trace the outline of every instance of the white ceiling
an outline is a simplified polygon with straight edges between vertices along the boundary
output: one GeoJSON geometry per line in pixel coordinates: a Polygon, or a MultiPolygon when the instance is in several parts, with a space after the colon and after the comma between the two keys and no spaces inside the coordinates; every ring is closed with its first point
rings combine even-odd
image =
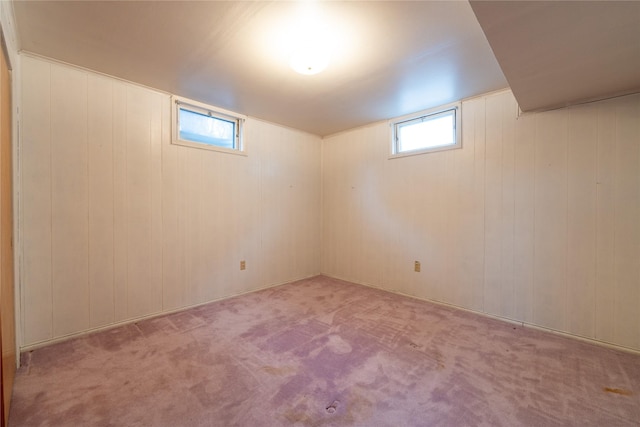
{"type": "Polygon", "coordinates": [[[14,1],[20,49],[94,70],[241,113],[323,136],[369,123],[407,114],[510,86],[523,110],[541,110],[620,94],[640,92],[640,1],[617,2],[477,1],[363,1],[322,1],[314,3],[319,17],[331,27],[331,32],[339,41],[329,67],[321,74],[310,76],[298,75],[288,67],[288,49],[292,38],[287,33],[305,3],[281,1],[237,2],[197,1],[14,1]]]}
{"type": "Polygon", "coordinates": [[[339,39],[338,49],[326,71],[314,76],[299,75],[289,68],[286,50],[278,40],[294,20],[301,6],[299,2],[246,2],[180,1],[176,2],[16,1],[14,5],[20,49],[91,69],[227,109],[323,136],[376,121],[410,113],[505,87],[507,83],[468,2],[372,2],[333,1],[318,3],[319,12],[339,39]]]}
{"type": "Polygon", "coordinates": [[[471,5],[486,35],[516,98],[523,111],[545,110],[620,95],[640,92],[640,1],[527,1],[521,2],[472,0],[471,5]]]}

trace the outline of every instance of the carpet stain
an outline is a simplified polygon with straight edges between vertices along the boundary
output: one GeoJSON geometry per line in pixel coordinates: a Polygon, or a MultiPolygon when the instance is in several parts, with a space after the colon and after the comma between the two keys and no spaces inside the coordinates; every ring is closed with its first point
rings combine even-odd
{"type": "Polygon", "coordinates": [[[604,387],[603,391],[611,393],[625,396],[629,396],[633,395],[633,392],[629,390],[622,389],[616,388],[604,387]]]}
{"type": "Polygon", "coordinates": [[[294,368],[288,367],[262,366],[260,369],[265,372],[272,375],[277,376],[286,376],[290,374],[297,372],[294,368]]]}
{"type": "Polygon", "coordinates": [[[373,403],[362,394],[368,392],[360,387],[356,387],[351,389],[345,403],[347,410],[344,419],[344,424],[350,425],[359,422],[365,422],[363,425],[367,425],[366,421],[371,419],[373,408],[373,403]]]}
{"type": "Polygon", "coordinates": [[[330,335],[329,334],[327,346],[333,353],[338,354],[346,354],[352,352],[352,346],[346,341],[339,336],[334,334],[330,335]]]}
{"type": "Polygon", "coordinates": [[[307,426],[314,426],[319,424],[313,420],[310,416],[302,412],[298,412],[294,410],[289,410],[283,414],[284,418],[291,424],[296,424],[298,423],[307,426]]]}
{"type": "Polygon", "coordinates": [[[330,405],[326,407],[326,411],[331,414],[335,413],[339,404],[339,401],[335,400],[330,404],[330,405]]]}

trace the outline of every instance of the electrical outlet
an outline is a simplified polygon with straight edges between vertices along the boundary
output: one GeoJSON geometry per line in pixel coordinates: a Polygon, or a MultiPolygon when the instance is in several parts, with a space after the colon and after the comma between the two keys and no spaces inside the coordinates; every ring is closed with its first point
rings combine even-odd
{"type": "Polygon", "coordinates": [[[243,259],[241,262],[240,260],[240,270],[245,270],[246,268],[246,263],[243,259]]]}
{"type": "Polygon", "coordinates": [[[420,272],[421,270],[421,265],[419,261],[415,261],[414,264],[414,271],[416,272],[420,272]]]}

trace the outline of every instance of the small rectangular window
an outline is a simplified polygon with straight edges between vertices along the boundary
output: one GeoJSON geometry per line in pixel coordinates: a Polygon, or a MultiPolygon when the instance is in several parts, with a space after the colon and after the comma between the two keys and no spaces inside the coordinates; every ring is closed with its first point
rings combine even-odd
{"type": "Polygon", "coordinates": [[[409,116],[402,117],[392,121],[392,157],[396,157],[435,151],[458,148],[462,145],[459,131],[459,106],[455,105],[419,113],[409,116]]]}
{"type": "Polygon", "coordinates": [[[219,109],[193,101],[173,96],[173,122],[174,126],[173,143],[198,148],[235,153],[243,153],[242,136],[242,128],[244,117],[228,111],[219,109]]]}

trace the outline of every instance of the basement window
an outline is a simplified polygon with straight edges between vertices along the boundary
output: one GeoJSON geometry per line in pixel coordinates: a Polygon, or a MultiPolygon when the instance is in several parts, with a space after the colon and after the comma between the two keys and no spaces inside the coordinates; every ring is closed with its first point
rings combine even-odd
{"type": "Polygon", "coordinates": [[[174,96],[172,100],[173,131],[172,144],[239,154],[244,152],[242,133],[245,117],[241,115],[194,101],[174,96]]]}
{"type": "Polygon", "coordinates": [[[397,157],[453,149],[461,147],[459,103],[398,118],[392,121],[392,140],[391,157],[397,157]]]}

